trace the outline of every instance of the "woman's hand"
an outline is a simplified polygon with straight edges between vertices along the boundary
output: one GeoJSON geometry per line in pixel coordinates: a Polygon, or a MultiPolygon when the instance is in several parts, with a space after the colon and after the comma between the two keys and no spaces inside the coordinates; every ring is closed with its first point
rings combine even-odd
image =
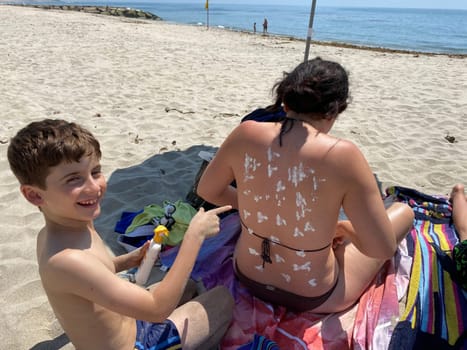
{"type": "Polygon", "coordinates": [[[350,237],[352,237],[355,233],[354,229],[350,221],[346,220],[342,220],[337,223],[335,235],[333,239],[332,246],[333,249],[336,249],[341,245],[345,244],[350,241],[350,237]]]}

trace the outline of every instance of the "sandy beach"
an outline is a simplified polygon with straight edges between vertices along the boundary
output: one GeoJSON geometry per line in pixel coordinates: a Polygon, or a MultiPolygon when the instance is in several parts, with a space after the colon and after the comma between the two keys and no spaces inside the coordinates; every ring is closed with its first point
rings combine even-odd
{"type": "MultiPolygon", "coordinates": [[[[20,195],[17,182],[9,169],[6,153],[10,138],[29,122],[46,118],[61,118],[78,122],[91,130],[101,142],[103,153],[102,163],[109,185],[101,216],[96,223],[97,229],[115,254],[125,252],[116,242],[115,224],[123,211],[137,211],[146,205],[185,198],[202,160],[197,155],[200,150],[214,151],[245,114],[272,101],[271,88],[284,71],[289,71],[304,59],[305,42],[300,40],[153,21],[104,16],[68,11],[49,11],[32,8],[0,5],[0,205],[4,218],[2,238],[0,245],[0,306],[1,349],[73,349],[49,306],[38,275],[35,251],[36,232],[44,225],[41,214],[20,195]]],[[[447,195],[455,182],[467,183],[467,58],[433,55],[385,52],[312,44],[310,55],[338,61],[350,72],[352,103],[337,121],[332,134],[354,141],[366,156],[383,189],[392,185],[410,187],[429,194],[447,195]]]]}

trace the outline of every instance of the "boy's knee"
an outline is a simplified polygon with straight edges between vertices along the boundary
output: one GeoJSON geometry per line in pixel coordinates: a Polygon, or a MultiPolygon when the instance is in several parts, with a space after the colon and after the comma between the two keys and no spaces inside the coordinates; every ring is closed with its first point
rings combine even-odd
{"type": "Polygon", "coordinates": [[[221,307],[226,309],[233,309],[234,304],[234,300],[230,292],[226,287],[222,286],[217,286],[200,295],[195,299],[199,300],[203,304],[208,305],[212,305],[216,307],[221,307]]]}
{"type": "Polygon", "coordinates": [[[229,309],[233,309],[234,303],[234,299],[230,292],[226,287],[222,286],[217,286],[211,290],[212,294],[212,296],[215,300],[220,301],[229,309]]]}

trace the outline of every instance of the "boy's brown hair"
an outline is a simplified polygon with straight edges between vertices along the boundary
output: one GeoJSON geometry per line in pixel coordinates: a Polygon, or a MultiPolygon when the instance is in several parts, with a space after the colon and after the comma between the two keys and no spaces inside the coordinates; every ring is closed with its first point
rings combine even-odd
{"type": "Polygon", "coordinates": [[[22,129],[12,138],[7,152],[9,164],[12,171],[22,185],[34,185],[46,190],[46,177],[48,176],[50,168],[58,165],[63,162],[79,162],[83,156],[95,155],[99,160],[101,156],[100,144],[93,135],[89,131],[75,123],[57,119],[46,119],[41,121],[33,122],[22,129]]]}

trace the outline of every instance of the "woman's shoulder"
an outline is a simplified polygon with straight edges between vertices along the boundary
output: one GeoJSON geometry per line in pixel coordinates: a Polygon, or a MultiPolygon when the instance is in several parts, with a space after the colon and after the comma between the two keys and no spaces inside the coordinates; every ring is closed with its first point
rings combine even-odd
{"type": "Polygon", "coordinates": [[[336,166],[341,167],[347,167],[351,164],[357,165],[359,164],[366,163],[366,160],[362,152],[357,145],[353,142],[349,140],[335,137],[330,135],[326,135],[323,141],[324,143],[324,152],[326,152],[326,160],[336,163],[336,166]]]}
{"type": "Polygon", "coordinates": [[[325,147],[329,148],[329,152],[338,155],[344,155],[352,153],[360,153],[361,151],[355,143],[350,140],[341,138],[328,134],[321,134],[320,137],[321,142],[325,147]]]}
{"type": "Polygon", "coordinates": [[[271,128],[275,127],[278,123],[279,122],[273,121],[261,121],[251,120],[247,120],[240,123],[237,128],[242,128],[246,129],[255,128],[271,128]]]}
{"type": "Polygon", "coordinates": [[[233,131],[231,135],[236,137],[247,138],[253,138],[255,139],[259,137],[268,135],[270,133],[277,133],[277,129],[278,127],[276,122],[260,122],[252,120],[248,120],[239,124],[233,131]]]}

